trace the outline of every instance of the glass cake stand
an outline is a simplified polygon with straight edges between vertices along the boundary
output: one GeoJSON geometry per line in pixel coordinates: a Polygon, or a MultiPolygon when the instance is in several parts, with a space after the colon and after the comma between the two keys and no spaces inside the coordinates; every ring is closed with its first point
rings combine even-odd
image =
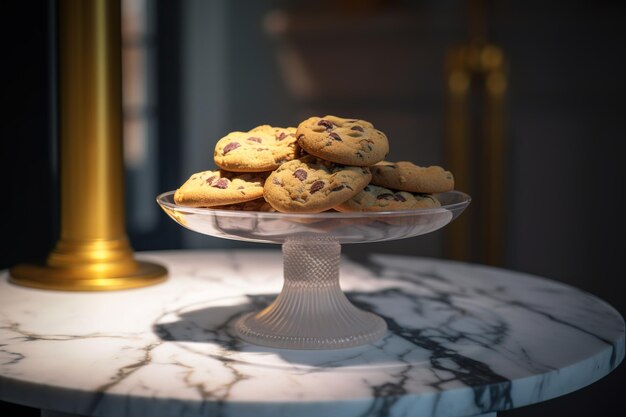
{"type": "Polygon", "coordinates": [[[413,237],[434,231],[448,224],[466,208],[471,200],[468,195],[457,191],[435,194],[442,207],[404,211],[376,212],[328,212],[309,214],[226,210],[180,206],[173,202],[174,190],[157,196],[157,202],[167,214],[179,224],[193,231],[216,237],[242,241],[281,244],[283,256],[284,282],[282,290],[272,304],[260,311],[247,314],[237,320],[235,330],[239,337],[250,343],[277,348],[296,349],[332,349],[354,347],[374,342],[385,334],[387,327],[383,319],[376,315],[355,307],[346,297],[339,285],[339,267],[341,244],[385,241],[413,237]]]}

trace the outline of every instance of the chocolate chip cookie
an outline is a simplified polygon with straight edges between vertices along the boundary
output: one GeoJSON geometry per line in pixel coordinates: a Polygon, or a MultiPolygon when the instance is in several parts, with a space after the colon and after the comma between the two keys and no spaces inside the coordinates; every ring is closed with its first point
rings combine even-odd
{"type": "Polygon", "coordinates": [[[337,210],[343,212],[361,211],[372,212],[387,211],[412,210],[422,208],[431,208],[440,207],[439,201],[434,197],[427,194],[415,194],[402,191],[396,191],[370,184],[352,198],[334,207],[337,210]]]}
{"type": "Polygon", "coordinates": [[[175,192],[174,199],[175,203],[181,205],[195,207],[208,207],[239,203],[260,198],[263,194],[263,187],[266,175],[254,173],[234,173],[221,170],[210,170],[194,174],[175,192]]]}
{"type": "Polygon", "coordinates": [[[372,172],[372,184],[394,189],[416,193],[437,193],[446,192],[454,189],[454,179],[452,173],[439,166],[420,167],[410,162],[405,161],[395,162],[382,161],[374,165],[370,168],[372,172]]]}
{"type": "Polygon", "coordinates": [[[223,210],[248,211],[277,212],[263,197],[257,199],[240,203],[223,205],[211,207],[213,208],[223,210]]]}
{"type": "Polygon", "coordinates": [[[295,136],[296,129],[292,127],[284,128],[274,127],[267,125],[261,125],[247,132],[232,132],[218,141],[214,151],[214,161],[222,169],[235,172],[267,172],[275,169],[283,163],[294,159],[299,156],[299,147],[295,136]]]}
{"type": "Polygon", "coordinates": [[[297,160],[291,161],[282,165],[267,178],[264,189],[264,197],[277,211],[284,212],[315,213],[327,210],[351,198],[362,190],[370,182],[371,174],[367,167],[346,166],[337,164],[308,155],[297,160]]]}
{"type": "Polygon", "coordinates": [[[388,140],[385,134],[375,129],[371,123],[362,120],[341,118],[329,115],[322,118],[318,117],[312,117],[299,124],[296,133],[299,145],[308,153],[323,159],[340,164],[356,166],[370,166],[384,159],[389,150],[388,140]]]}

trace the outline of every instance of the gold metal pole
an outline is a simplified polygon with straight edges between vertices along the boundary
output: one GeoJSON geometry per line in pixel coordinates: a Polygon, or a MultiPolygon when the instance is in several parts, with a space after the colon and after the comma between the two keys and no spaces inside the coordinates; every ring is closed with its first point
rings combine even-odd
{"type": "Polygon", "coordinates": [[[505,132],[507,77],[507,63],[502,49],[486,40],[486,2],[482,0],[469,0],[468,5],[470,40],[466,44],[453,48],[448,52],[446,73],[448,82],[447,90],[445,158],[448,169],[455,173],[457,187],[473,196],[479,212],[469,211],[447,228],[446,255],[458,260],[477,261],[493,265],[501,265],[503,261],[504,220],[505,164],[506,149],[505,132]],[[471,120],[472,105],[480,105],[483,115],[482,120],[471,120]],[[481,98],[482,102],[472,99],[481,98]]]}
{"type": "Polygon", "coordinates": [[[167,274],[166,269],[159,265],[135,260],[125,232],[123,191],[124,181],[121,114],[122,99],[121,78],[121,6],[119,0],[58,0],[59,35],[60,160],[61,196],[61,228],[60,239],[44,265],[22,264],[11,269],[11,281],[17,285],[58,290],[98,291],[123,289],[146,286],[163,281],[167,274]]]}
{"type": "MultiPolygon", "coordinates": [[[[465,50],[455,50],[448,54],[446,67],[447,75],[447,89],[446,114],[448,123],[444,146],[446,166],[455,174],[455,188],[469,193],[473,196],[472,172],[470,140],[471,139],[469,129],[471,125],[467,109],[469,105],[469,90],[471,86],[471,74],[465,66],[465,50]]],[[[448,228],[453,228],[446,231],[446,256],[453,259],[467,261],[471,259],[472,245],[471,215],[458,217],[448,228]]]]}
{"type": "Polygon", "coordinates": [[[484,262],[491,265],[502,266],[504,259],[504,216],[505,204],[504,200],[506,171],[505,166],[506,143],[505,139],[506,97],[508,79],[505,66],[504,55],[501,49],[490,44],[482,49],[482,59],[485,75],[485,94],[484,135],[483,158],[486,170],[483,174],[483,185],[485,203],[482,222],[484,226],[484,262]]]}

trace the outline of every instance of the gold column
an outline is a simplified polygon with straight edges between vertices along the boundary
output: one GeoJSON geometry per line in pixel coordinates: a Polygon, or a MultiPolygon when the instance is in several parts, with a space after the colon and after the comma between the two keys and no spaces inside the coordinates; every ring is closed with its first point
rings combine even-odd
{"type": "Polygon", "coordinates": [[[469,0],[468,7],[470,40],[465,44],[451,49],[447,54],[446,141],[446,165],[455,175],[456,187],[472,195],[474,210],[468,209],[466,214],[447,227],[446,255],[454,259],[498,265],[503,264],[504,211],[506,139],[505,134],[507,75],[507,63],[502,49],[486,40],[486,2],[482,0],[469,0]],[[473,111],[482,116],[479,120],[471,115],[473,111]]]}
{"type": "Polygon", "coordinates": [[[61,201],[61,237],[43,265],[23,264],[11,268],[11,281],[15,284],[46,289],[90,291],[113,290],[145,286],[163,281],[167,274],[166,269],[159,265],[135,260],[125,232],[124,202],[123,198],[124,178],[122,138],[121,37],[121,6],[119,0],[58,0],[59,53],[60,157],[61,201]]]}

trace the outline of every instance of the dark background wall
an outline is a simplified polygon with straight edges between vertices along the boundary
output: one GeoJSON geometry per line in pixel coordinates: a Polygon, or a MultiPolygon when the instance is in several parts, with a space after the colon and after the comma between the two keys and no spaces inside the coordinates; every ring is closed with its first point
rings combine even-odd
{"type": "MultiPolygon", "coordinates": [[[[367,2],[365,11],[355,8],[358,2],[269,2],[187,0],[182,2],[154,1],[156,30],[155,86],[157,131],[153,151],[159,167],[154,179],[157,192],[174,189],[193,172],[211,167],[212,147],[220,137],[233,130],[246,130],[263,123],[292,125],[308,115],[336,114],[369,119],[391,137],[391,159],[409,159],[423,163],[443,164],[442,142],[444,135],[444,62],[446,49],[466,40],[466,3],[459,1],[367,2]],[[312,12],[313,4],[323,26],[325,16],[369,20],[368,28],[386,27],[381,18],[397,19],[402,42],[387,33],[389,45],[408,48],[415,70],[400,90],[384,75],[371,80],[379,89],[365,83],[354,89],[325,83],[316,91],[303,92],[290,85],[278,58],[279,42],[267,32],[267,20],[273,10],[312,12]]],[[[626,8],[618,2],[520,1],[488,2],[489,39],[502,47],[509,61],[507,137],[506,222],[503,266],[565,282],[602,297],[625,315],[626,301],[622,262],[624,218],[620,211],[625,182],[626,61],[622,58],[626,36],[626,8]]],[[[47,255],[58,235],[54,49],[54,2],[13,2],[3,3],[0,19],[3,85],[0,148],[0,176],[6,199],[2,206],[0,268],[47,255]]],[[[624,415],[626,410],[620,395],[626,379],[623,365],[608,377],[578,392],[541,404],[501,414],[506,416],[547,415],[624,415]]],[[[129,222],[128,233],[135,250],[239,246],[235,243],[197,235],[181,228],[159,213],[151,229],[139,229],[129,222]]],[[[358,252],[392,252],[410,255],[443,257],[444,235],[438,232],[421,238],[381,244],[345,247],[347,257],[358,252]]],[[[335,33],[375,56],[385,47],[378,32],[335,33]]],[[[330,55],[318,57],[337,67],[337,74],[350,73],[349,63],[330,55]]],[[[30,411],[0,403],[0,416],[30,411]]],[[[324,31],[312,35],[312,42],[324,42],[324,31]]],[[[387,58],[390,66],[402,66],[401,58],[387,58]]],[[[137,207],[128,206],[130,219],[137,207]]]]}

